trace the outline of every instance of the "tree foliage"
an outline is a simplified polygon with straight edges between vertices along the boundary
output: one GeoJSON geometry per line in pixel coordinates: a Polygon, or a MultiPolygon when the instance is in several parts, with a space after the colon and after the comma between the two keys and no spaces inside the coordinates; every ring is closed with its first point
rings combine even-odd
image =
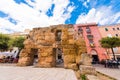
{"type": "Polygon", "coordinates": [[[8,49],[9,47],[8,43],[10,39],[10,37],[9,36],[4,34],[0,34],[0,51],[3,51],[8,49]]]}
{"type": "Polygon", "coordinates": [[[106,48],[110,48],[119,47],[120,45],[120,38],[114,37],[104,37],[106,38],[102,38],[100,41],[102,47],[106,48]]]}
{"type": "Polygon", "coordinates": [[[114,53],[113,48],[118,47],[120,46],[120,38],[116,37],[104,37],[106,38],[102,38],[100,41],[101,46],[104,48],[111,48],[111,51],[112,49],[114,60],[115,58],[115,57],[114,53]]]}
{"type": "Polygon", "coordinates": [[[22,49],[24,47],[23,43],[25,39],[26,38],[22,37],[11,38],[7,35],[3,34],[0,34],[0,51],[4,51],[10,49],[8,48],[17,47],[20,49],[22,49]]]}
{"type": "Polygon", "coordinates": [[[24,43],[25,38],[23,37],[16,37],[18,38],[14,38],[9,41],[9,45],[11,45],[13,47],[19,47],[17,48],[22,49],[24,46],[23,41],[24,43]]]}

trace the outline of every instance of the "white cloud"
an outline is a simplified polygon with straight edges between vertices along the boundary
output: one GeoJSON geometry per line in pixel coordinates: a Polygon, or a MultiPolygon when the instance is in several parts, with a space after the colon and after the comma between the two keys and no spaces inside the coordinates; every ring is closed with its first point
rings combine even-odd
{"type": "Polygon", "coordinates": [[[81,4],[86,7],[87,9],[88,7],[88,3],[90,3],[90,0],[85,0],[87,1],[83,0],[78,0],[80,1],[84,4],[81,4]]]}
{"type": "Polygon", "coordinates": [[[87,2],[84,2],[83,4],[87,9],[88,7],[87,2]]]}
{"type": "Polygon", "coordinates": [[[117,23],[120,23],[120,20],[118,20],[117,23]]]}
{"type": "Polygon", "coordinates": [[[7,18],[0,18],[0,23],[1,21],[0,26],[0,32],[7,33],[11,33],[12,31],[16,31],[16,30],[19,31],[23,31],[25,29],[21,26],[17,25],[17,26],[8,21],[7,18]],[[11,31],[9,30],[13,30],[11,31]],[[18,26],[19,26],[19,27],[18,28],[18,26]]]}
{"type": "Polygon", "coordinates": [[[104,6],[97,8],[98,9],[92,8],[87,14],[83,14],[79,15],[78,19],[77,19],[76,23],[89,23],[94,22],[98,23],[102,25],[115,23],[116,21],[120,16],[120,12],[116,13],[115,14],[112,10],[112,7],[111,6],[107,7],[105,6],[104,6]]]}
{"type": "Polygon", "coordinates": [[[73,11],[74,7],[75,6],[68,6],[70,2],[68,1],[70,0],[63,1],[65,0],[35,0],[35,2],[31,2],[30,0],[27,0],[27,3],[33,7],[34,8],[32,8],[27,5],[22,3],[20,4],[15,3],[13,0],[10,0],[8,3],[8,0],[0,0],[0,10],[4,12],[5,13],[9,14],[8,18],[2,18],[0,19],[0,23],[2,23],[2,25],[0,25],[0,29],[3,30],[2,32],[5,32],[6,29],[9,29],[15,31],[22,31],[27,28],[31,28],[30,29],[34,27],[42,27],[51,25],[60,24],[64,24],[67,19],[71,16],[71,12],[73,11]],[[55,6],[53,12],[53,16],[50,17],[46,15],[46,11],[47,12],[50,7],[51,9],[52,4],[56,5],[55,6]],[[17,21],[17,25],[13,25],[15,24],[9,22],[8,19],[10,17],[16,20],[17,21]],[[68,11],[65,13],[63,12],[68,11]],[[4,30],[3,29],[4,27],[4,30]]]}
{"type": "Polygon", "coordinates": [[[91,0],[87,0],[88,4],[90,1],[91,0]]]}

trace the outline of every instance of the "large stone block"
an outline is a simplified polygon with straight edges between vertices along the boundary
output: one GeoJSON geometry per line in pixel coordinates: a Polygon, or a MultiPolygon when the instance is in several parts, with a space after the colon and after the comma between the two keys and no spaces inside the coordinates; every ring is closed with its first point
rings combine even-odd
{"type": "Polygon", "coordinates": [[[75,49],[75,45],[69,45],[65,44],[67,45],[63,45],[61,46],[65,49],[75,49]]]}
{"type": "Polygon", "coordinates": [[[52,41],[56,40],[55,39],[55,36],[45,36],[45,40],[52,41]]]}
{"type": "Polygon", "coordinates": [[[76,70],[78,71],[75,71],[76,76],[79,80],[81,76],[80,74],[80,70],[76,70]]]}
{"type": "Polygon", "coordinates": [[[91,66],[81,65],[79,67],[81,74],[88,74],[93,75],[91,74],[96,75],[96,71],[94,67],[91,66]]]}
{"type": "Polygon", "coordinates": [[[51,56],[49,56],[45,58],[45,60],[48,64],[49,63],[55,62],[55,58],[54,60],[55,57],[51,56]]]}
{"type": "Polygon", "coordinates": [[[45,52],[41,53],[40,54],[41,57],[45,57],[49,56],[49,53],[45,52]]]}
{"type": "Polygon", "coordinates": [[[76,56],[76,63],[80,65],[81,64],[83,64],[79,61],[81,61],[81,56],[76,56]]]}
{"type": "Polygon", "coordinates": [[[75,44],[75,40],[71,39],[69,39],[69,44],[73,44],[74,45],[75,44]]]}
{"type": "Polygon", "coordinates": [[[87,80],[101,80],[101,79],[94,75],[86,75],[87,80]]]}
{"type": "Polygon", "coordinates": [[[27,66],[32,64],[33,62],[33,58],[27,57],[23,57],[19,59],[18,64],[18,65],[23,66],[27,66]]]}
{"type": "Polygon", "coordinates": [[[93,64],[91,64],[92,60],[92,56],[91,58],[90,54],[84,53],[82,54],[81,55],[81,60],[83,65],[88,65],[89,66],[93,64]]]}
{"type": "Polygon", "coordinates": [[[64,39],[64,40],[61,41],[61,44],[64,45],[68,44],[69,42],[69,41],[64,39]]]}
{"type": "Polygon", "coordinates": [[[64,63],[75,63],[76,62],[74,53],[73,55],[64,55],[64,63]]]}
{"type": "Polygon", "coordinates": [[[78,65],[75,63],[70,63],[68,64],[64,64],[64,67],[70,69],[72,69],[76,71],[78,70],[78,65]]]}
{"type": "Polygon", "coordinates": [[[37,43],[40,44],[45,44],[47,42],[44,40],[38,40],[37,43]]]}
{"type": "Polygon", "coordinates": [[[63,49],[64,56],[65,55],[72,55],[72,54],[76,55],[77,54],[75,49],[63,49]]]}
{"type": "Polygon", "coordinates": [[[76,54],[76,49],[68,49],[70,50],[70,54],[72,54],[76,55],[77,53],[76,54]]]}
{"type": "Polygon", "coordinates": [[[44,36],[40,36],[36,37],[36,40],[45,40],[45,36],[43,35],[44,36]]]}

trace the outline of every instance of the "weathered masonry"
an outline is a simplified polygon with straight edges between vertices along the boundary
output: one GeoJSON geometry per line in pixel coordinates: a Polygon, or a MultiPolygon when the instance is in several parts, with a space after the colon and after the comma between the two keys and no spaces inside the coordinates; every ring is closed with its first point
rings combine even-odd
{"type": "Polygon", "coordinates": [[[83,38],[76,34],[76,31],[75,33],[73,25],[69,24],[67,25],[54,25],[49,27],[41,28],[35,28],[31,31],[27,37],[27,38],[24,43],[24,48],[21,52],[19,56],[20,56],[18,63],[19,66],[25,66],[34,65],[40,67],[59,67],[70,68],[75,70],[78,69],[78,65],[81,59],[81,55],[82,53],[86,53],[86,48],[85,43],[83,38]],[[77,39],[76,37],[77,35],[77,39]]]}

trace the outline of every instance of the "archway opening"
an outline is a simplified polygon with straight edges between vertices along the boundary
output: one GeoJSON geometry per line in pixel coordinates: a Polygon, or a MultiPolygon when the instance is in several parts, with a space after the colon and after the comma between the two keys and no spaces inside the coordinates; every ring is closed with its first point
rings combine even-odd
{"type": "Polygon", "coordinates": [[[92,55],[92,63],[95,64],[99,63],[98,55],[92,55]]]}
{"type": "Polygon", "coordinates": [[[35,67],[38,62],[38,49],[34,48],[31,49],[31,50],[33,57],[33,64],[35,67]]]}
{"type": "Polygon", "coordinates": [[[63,56],[63,52],[61,48],[56,48],[55,52],[56,50],[56,67],[64,67],[64,61],[63,56]]]}
{"type": "Polygon", "coordinates": [[[96,51],[97,50],[91,50],[92,60],[92,64],[96,64],[100,62],[99,61],[98,55],[96,51]]]}

